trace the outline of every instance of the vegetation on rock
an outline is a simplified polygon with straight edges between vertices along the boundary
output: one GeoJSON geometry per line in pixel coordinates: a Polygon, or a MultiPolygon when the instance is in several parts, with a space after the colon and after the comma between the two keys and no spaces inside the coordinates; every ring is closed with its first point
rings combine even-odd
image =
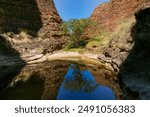
{"type": "Polygon", "coordinates": [[[69,42],[66,47],[66,49],[76,48],[85,47],[85,46],[87,43],[89,39],[85,34],[85,29],[89,28],[89,27],[93,26],[94,23],[89,19],[74,19],[67,21],[63,23],[61,27],[64,32],[65,35],[69,36],[69,42]]]}

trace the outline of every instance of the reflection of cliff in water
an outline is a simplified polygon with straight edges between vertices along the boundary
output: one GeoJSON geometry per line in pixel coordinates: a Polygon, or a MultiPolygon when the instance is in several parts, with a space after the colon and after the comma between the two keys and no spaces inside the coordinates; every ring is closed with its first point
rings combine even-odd
{"type": "Polygon", "coordinates": [[[11,45],[4,37],[0,36],[0,99],[3,99],[5,96],[4,91],[5,93],[6,88],[15,76],[19,74],[21,70],[25,65],[25,63],[20,57],[20,55],[11,45]]]}
{"type": "Polygon", "coordinates": [[[113,90],[108,87],[99,85],[96,81],[94,77],[89,70],[84,67],[84,70],[81,70],[80,67],[82,66],[75,64],[71,64],[66,75],[65,74],[65,79],[61,84],[60,88],[58,92],[57,99],[60,100],[93,100],[114,100],[115,98],[115,92],[114,94],[113,90]]]}
{"type": "Polygon", "coordinates": [[[81,66],[77,64],[71,64],[69,68],[68,69],[67,73],[65,75],[65,79],[63,83],[61,84],[65,87],[63,88],[74,91],[81,91],[81,90],[85,92],[89,92],[95,89],[98,85],[95,80],[95,79],[92,74],[91,74],[89,70],[86,69],[85,64],[83,67],[83,65],[81,66]]]}
{"type": "Polygon", "coordinates": [[[6,97],[6,91],[7,87],[20,72],[25,65],[26,64],[24,60],[21,59],[20,54],[18,51],[25,49],[24,46],[22,48],[18,49],[17,50],[16,46],[21,46],[21,44],[15,44],[13,40],[20,41],[16,36],[8,35],[11,34],[17,34],[23,31],[27,33],[31,36],[37,36],[38,31],[39,31],[42,26],[42,23],[39,8],[38,8],[36,0],[1,0],[0,3],[0,49],[0,99],[5,99],[6,97]]]}
{"type": "MultiPolygon", "coordinates": [[[[65,78],[64,77],[68,70],[68,68],[72,62],[66,61],[53,61],[51,62],[47,62],[36,65],[37,64],[34,65],[26,66],[19,75],[16,76],[18,77],[13,78],[13,82],[10,83],[6,91],[7,95],[7,99],[56,99],[58,92],[62,82],[63,82],[65,78]],[[25,92],[23,96],[22,94],[21,91],[25,92]]],[[[96,82],[99,84],[110,87],[115,93],[117,99],[120,99],[121,94],[122,94],[116,79],[115,75],[110,71],[106,69],[101,66],[95,66],[89,65],[87,64],[86,66],[81,68],[82,69],[86,68],[86,69],[90,70],[91,74],[93,74],[94,77],[96,82]]],[[[86,84],[82,81],[78,81],[74,84],[79,84],[74,87],[76,89],[80,89],[77,87],[81,87],[86,84]]],[[[96,88],[97,86],[97,84],[91,84],[90,88],[89,86],[87,92],[96,88]]],[[[69,84],[68,86],[66,84],[66,88],[67,87],[69,88],[69,84]]]]}

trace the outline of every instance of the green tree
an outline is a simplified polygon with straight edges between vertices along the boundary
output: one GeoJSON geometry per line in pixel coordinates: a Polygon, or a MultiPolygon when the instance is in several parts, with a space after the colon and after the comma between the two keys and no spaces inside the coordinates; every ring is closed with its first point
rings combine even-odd
{"type": "Polygon", "coordinates": [[[85,45],[87,40],[87,37],[85,35],[85,30],[93,25],[93,22],[89,19],[74,19],[64,22],[63,23],[61,27],[65,35],[69,36],[70,42],[71,44],[72,42],[72,47],[69,48],[77,48],[85,45]]]}

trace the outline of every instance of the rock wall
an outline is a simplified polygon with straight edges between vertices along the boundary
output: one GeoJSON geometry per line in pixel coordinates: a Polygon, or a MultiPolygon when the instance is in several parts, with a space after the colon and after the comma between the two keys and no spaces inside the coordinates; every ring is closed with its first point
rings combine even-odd
{"type": "Polygon", "coordinates": [[[96,27],[94,28],[98,29],[100,27],[105,29],[109,31],[111,31],[115,29],[119,23],[120,23],[127,18],[131,18],[130,17],[135,15],[133,14],[141,8],[146,6],[146,4],[150,1],[148,0],[110,0],[110,2],[106,3],[105,3],[101,5],[96,8],[91,16],[91,18],[92,20],[97,22],[98,23],[96,27]]]}
{"type": "Polygon", "coordinates": [[[45,61],[45,57],[43,57],[46,53],[51,53],[55,50],[60,49],[62,48],[62,44],[64,44],[64,38],[61,31],[59,27],[61,26],[62,21],[57,11],[53,2],[53,0],[0,0],[0,95],[1,97],[1,92],[5,90],[6,86],[12,81],[12,78],[16,76],[21,72],[22,68],[26,66],[27,62],[26,60],[32,58],[37,61],[41,62],[45,61]]]}
{"type": "Polygon", "coordinates": [[[11,32],[18,33],[22,30],[26,30],[28,33],[32,33],[30,32],[33,31],[32,35],[37,33],[40,28],[42,27],[42,23],[39,9],[38,8],[37,4],[35,0],[22,0],[18,1],[12,0],[1,0],[0,3],[0,11],[1,17],[0,24],[1,32],[11,32]]]}
{"type": "Polygon", "coordinates": [[[150,54],[150,46],[149,48],[150,40],[150,7],[148,8],[143,9],[136,13],[135,18],[136,16],[136,22],[133,28],[134,28],[133,32],[130,34],[132,34],[132,38],[134,42],[134,45],[129,54],[125,60],[120,67],[119,76],[121,80],[123,85],[124,85],[123,89],[124,93],[124,99],[150,99],[150,60],[149,62],[150,54]]]}
{"type": "Polygon", "coordinates": [[[50,38],[51,36],[60,37],[61,36],[59,30],[60,32],[59,28],[60,24],[62,21],[59,15],[58,14],[54,4],[52,0],[0,0],[0,31],[3,32],[9,32],[20,33],[22,30],[25,31],[32,36],[36,36],[39,34],[37,33],[42,33],[44,37],[50,38]]]}
{"type": "Polygon", "coordinates": [[[53,0],[0,0],[0,33],[4,40],[6,38],[6,42],[10,43],[11,46],[22,55],[29,54],[29,55],[34,54],[32,55],[39,54],[43,54],[50,53],[56,49],[60,49],[62,45],[64,42],[64,37],[62,31],[60,30],[60,26],[62,22],[62,20],[59,15],[55,7],[53,0]]]}
{"type": "Polygon", "coordinates": [[[110,43],[108,45],[103,51],[99,57],[100,60],[105,63],[113,67],[113,68],[117,73],[118,71],[118,76],[120,80],[120,85],[122,86],[123,94],[123,99],[150,99],[150,74],[150,69],[149,71],[150,64],[149,60],[150,50],[149,46],[150,42],[149,40],[150,36],[150,1],[148,0],[111,0],[111,1],[102,5],[95,9],[94,13],[92,14],[91,19],[98,22],[97,26],[95,27],[94,31],[98,29],[104,29],[111,33],[110,39],[110,43]]]}
{"type": "Polygon", "coordinates": [[[40,30],[40,32],[45,34],[45,36],[49,38],[49,37],[60,38],[62,37],[62,32],[61,32],[59,27],[60,27],[61,22],[62,24],[62,20],[58,13],[54,4],[53,0],[36,0],[37,2],[38,7],[41,14],[40,17],[41,15],[41,19],[43,26],[40,30]]]}

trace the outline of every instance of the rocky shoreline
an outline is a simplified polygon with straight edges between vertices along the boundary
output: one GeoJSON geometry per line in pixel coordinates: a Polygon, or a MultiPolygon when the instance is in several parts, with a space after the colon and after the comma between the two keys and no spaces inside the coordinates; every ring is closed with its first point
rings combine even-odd
{"type": "MultiPolygon", "coordinates": [[[[7,83],[0,86],[5,86],[2,91],[3,91],[5,95],[7,91],[8,93],[8,99],[11,99],[11,93],[13,92],[13,88],[18,87],[19,89],[19,86],[21,91],[21,86],[23,86],[31,80],[31,84],[33,82],[35,84],[34,82],[39,82],[43,83],[44,82],[42,97],[37,99],[55,99],[58,90],[60,85],[64,78],[64,74],[66,73],[69,66],[71,62],[81,63],[87,65],[95,75],[96,79],[98,82],[104,84],[103,79],[107,81],[104,81],[117,92],[117,99],[121,99],[122,95],[118,82],[118,80],[115,73],[104,64],[100,62],[97,58],[97,55],[91,54],[92,53],[81,54],[77,52],[65,52],[59,51],[61,52],[56,52],[52,54],[43,55],[41,54],[33,56],[27,57],[23,56],[22,59],[25,63],[24,65],[18,64],[16,64],[21,62],[22,61],[18,61],[15,63],[9,64],[5,64],[5,68],[4,66],[0,66],[1,70],[1,78],[7,77],[10,76],[9,82],[5,82],[7,83]],[[12,71],[10,73],[9,69],[10,70],[12,71]],[[38,81],[36,79],[40,79],[38,81]],[[99,71],[101,72],[96,72],[99,71]]],[[[39,84],[40,88],[42,84],[39,84]]],[[[41,90],[39,92],[35,91],[39,94],[41,90]]]]}
{"type": "MultiPolygon", "coordinates": [[[[60,27],[62,20],[58,14],[54,4],[53,0],[45,1],[35,0],[35,2],[22,0],[20,2],[11,0],[8,1],[11,3],[5,2],[0,2],[0,6],[2,10],[0,8],[0,18],[2,19],[0,22],[1,27],[0,38],[0,92],[3,85],[4,86],[8,86],[12,80],[12,77],[16,77],[21,72],[24,67],[28,66],[32,66],[44,63],[48,61],[62,60],[77,61],[84,61],[88,63],[96,64],[101,65],[118,75],[116,76],[120,79],[116,82],[119,82],[123,92],[123,99],[150,99],[150,60],[149,62],[150,54],[150,40],[150,0],[113,0],[97,7],[93,13],[90,18],[91,19],[98,22],[97,26],[89,32],[95,31],[93,32],[99,31],[100,28],[104,28],[108,32],[113,34],[110,38],[110,43],[97,55],[89,53],[79,54],[81,53],[73,52],[55,51],[57,50],[61,50],[66,42],[67,38],[60,29],[60,27]],[[15,16],[12,16],[9,11],[14,12],[15,16]],[[20,4],[25,4],[25,6],[20,7],[20,4]],[[25,7],[28,6],[28,9],[25,7]]],[[[58,68],[58,62],[57,65],[58,68]]]]}

